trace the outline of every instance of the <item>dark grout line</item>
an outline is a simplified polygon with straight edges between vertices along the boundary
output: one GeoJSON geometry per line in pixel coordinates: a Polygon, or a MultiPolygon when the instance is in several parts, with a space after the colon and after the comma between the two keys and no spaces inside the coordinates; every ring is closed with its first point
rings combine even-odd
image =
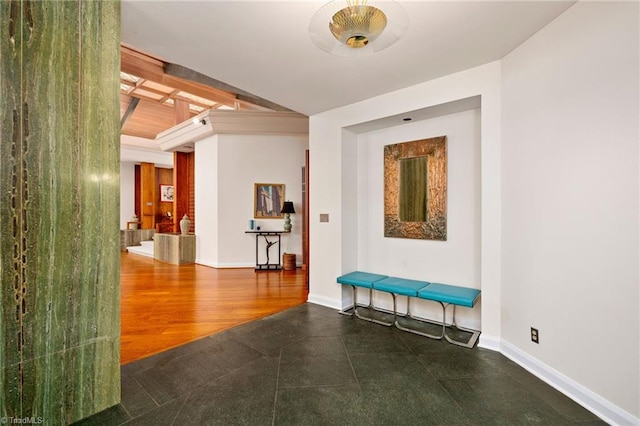
{"type": "MultiPolygon", "coordinates": [[[[156,405],[157,406],[153,409],[160,407],[162,405],[154,397],[146,388],[142,383],[140,383],[136,377],[132,377],[132,378],[139,386],[153,401],[156,405]]],[[[142,371],[146,371],[149,369],[146,369],[142,371]]]]}
{"type": "Polygon", "coordinates": [[[278,366],[276,376],[276,380],[274,392],[273,414],[272,417],[272,426],[276,426],[275,425],[277,410],[277,404],[279,388],[280,369],[281,365],[282,353],[282,348],[281,348],[279,353],[278,360],[278,366]]]}
{"type": "Polygon", "coordinates": [[[183,401],[181,406],[177,409],[173,418],[170,423],[171,426],[175,425],[179,425],[179,423],[176,423],[178,419],[180,414],[186,403],[190,398],[193,393],[192,391],[183,401]]]}
{"type": "MultiPolygon", "coordinates": [[[[351,357],[351,355],[347,349],[345,341],[345,338],[342,332],[340,332],[339,335],[343,348],[347,357],[347,359],[351,368],[351,370],[357,385],[360,392],[362,392],[362,387],[354,368],[351,357]]],[[[354,316],[353,318],[352,316],[351,320],[355,320],[354,316]]]]}
{"type": "Polygon", "coordinates": [[[290,386],[282,388],[280,389],[282,390],[299,389],[303,389],[324,388],[340,388],[345,386],[345,384],[341,383],[339,384],[332,384],[310,385],[302,385],[290,386]]]}

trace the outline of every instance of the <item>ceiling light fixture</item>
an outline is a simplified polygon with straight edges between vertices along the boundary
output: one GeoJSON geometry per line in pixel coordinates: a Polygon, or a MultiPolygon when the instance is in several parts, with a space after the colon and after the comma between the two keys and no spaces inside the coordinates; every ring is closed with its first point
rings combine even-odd
{"type": "Polygon", "coordinates": [[[408,28],[408,16],[403,8],[396,2],[392,0],[371,0],[333,0],[325,5],[314,14],[309,25],[309,31],[311,39],[318,48],[334,55],[348,57],[369,55],[388,47],[400,39],[408,28]]]}
{"type": "Polygon", "coordinates": [[[195,116],[192,120],[192,123],[196,125],[200,124],[202,125],[206,125],[206,123],[205,119],[196,117],[195,116]]]}

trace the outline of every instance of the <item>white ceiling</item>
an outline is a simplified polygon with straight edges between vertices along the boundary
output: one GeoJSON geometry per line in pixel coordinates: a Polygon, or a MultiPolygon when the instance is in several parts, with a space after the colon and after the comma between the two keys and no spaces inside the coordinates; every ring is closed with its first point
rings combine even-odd
{"type": "Polygon", "coordinates": [[[399,1],[409,15],[409,29],[402,39],[390,47],[371,56],[355,58],[333,56],[317,48],[309,37],[308,28],[312,15],[326,2],[301,0],[295,1],[190,1],[122,0],[122,42],[167,61],[181,65],[303,114],[310,115],[345,105],[500,59],[575,3],[571,1],[399,1]]]}

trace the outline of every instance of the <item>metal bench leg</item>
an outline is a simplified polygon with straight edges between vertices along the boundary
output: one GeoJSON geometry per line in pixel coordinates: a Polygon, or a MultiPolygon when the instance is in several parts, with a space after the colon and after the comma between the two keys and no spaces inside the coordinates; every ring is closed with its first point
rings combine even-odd
{"type": "Polygon", "coordinates": [[[455,305],[453,305],[453,312],[452,323],[451,327],[470,333],[472,333],[472,335],[466,343],[455,340],[449,337],[446,333],[446,329],[444,321],[446,320],[446,308],[450,305],[448,304],[445,306],[442,302],[438,302],[443,306],[443,333],[445,338],[449,343],[453,344],[467,348],[473,348],[477,341],[480,335],[480,331],[474,330],[469,329],[458,326],[455,322],[455,305]]]}
{"type": "MultiPolygon", "coordinates": [[[[357,304],[356,297],[356,290],[355,286],[351,286],[352,288],[353,301],[354,311],[355,312],[357,304]]],[[[355,313],[351,312],[347,312],[343,310],[342,309],[339,313],[343,315],[353,317],[355,313]]]]}
{"type": "MultiPolygon", "coordinates": [[[[358,312],[358,307],[356,297],[356,287],[352,286],[353,291],[354,303],[354,310],[353,314],[359,319],[371,322],[389,327],[393,325],[393,322],[386,322],[369,317],[363,316],[358,312]]],[[[370,289],[370,298],[368,308],[375,310],[372,301],[372,289],[370,289]]]]}
{"type": "MultiPolygon", "coordinates": [[[[396,313],[396,298],[395,294],[391,294],[394,296],[394,323],[395,327],[401,330],[433,339],[440,340],[444,337],[444,331],[440,336],[434,335],[424,332],[413,329],[400,325],[397,320],[396,313]]],[[[421,321],[421,320],[414,318],[410,313],[410,303],[411,297],[409,297],[408,300],[407,313],[407,317],[417,321],[421,321]]],[[[427,322],[432,323],[431,321],[422,321],[423,322],[427,322]]]]}
{"type": "MultiPolygon", "coordinates": [[[[410,303],[411,297],[408,297],[408,302],[407,317],[412,319],[416,321],[429,323],[430,324],[438,326],[442,326],[443,323],[438,321],[425,318],[413,315],[410,311],[410,303]]],[[[451,325],[447,324],[446,324],[447,327],[451,325]]],[[[442,303],[438,302],[439,303],[442,305],[442,303]]]]}
{"type": "Polygon", "coordinates": [[[421,320],[419,318],[415,317],[411,314],[410,306],[412,297],[407,297],[407,312],[406,317],[417,320],[421,320]]]}

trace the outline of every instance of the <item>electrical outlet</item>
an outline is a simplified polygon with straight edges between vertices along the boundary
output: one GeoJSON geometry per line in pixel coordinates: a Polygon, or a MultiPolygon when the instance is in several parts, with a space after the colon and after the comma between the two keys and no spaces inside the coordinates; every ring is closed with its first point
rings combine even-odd
{"type": "Polygon", "coordinates": [[[538,329],[531,327],[531,341],[537,344],[539,344],[539,334],[538,329]]]}

